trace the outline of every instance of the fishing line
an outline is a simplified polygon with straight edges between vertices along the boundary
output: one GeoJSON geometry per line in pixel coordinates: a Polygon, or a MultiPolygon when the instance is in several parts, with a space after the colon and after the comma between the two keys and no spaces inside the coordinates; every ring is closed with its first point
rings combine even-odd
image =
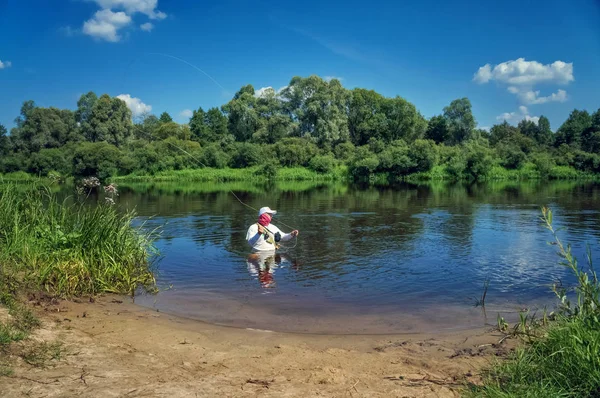
{"type": "MultiPolygon", "coordinates": [[[[180,147],[167,140],[162,141],[165,142],[179,150],[190,157],[194,160],[199,164],[205,168],[209,168],[203,163],[194,156],[187,151],[180,147]]],[[[233,191],[234,190],[229,190],[229,194],[230,193],[244,206],[248,208],[253,210],[258,213],[258,209],[255,208],[243,202],[233,191]]],[[[287,224],[280,220],[279,219],[279,223],[286,227],[290,228],[292,231],[297,229],[287,224]]],[[[298,242],[298,238],[296,234],[296,238],[294,246],[288,248],[295,248],[298,242]]],[[[143,133],[148,134],[148,133],[138,128],[138,126],[134,125],[134,128],[136,128],[143,133]]]]}
{"type": "MultiPolygon", "coordinates": [[[[185,60],[175,56],[169,54],[161,53],[156,53],[144,53],[150,55],[156,55],[174,59],[183,63],[195,69],[203,74],[207,77],[212,81],[225,92],[227,91],[220,83],[206,72],[200,68],[193,64],[185,60]]],[[[165,142],[179,150],[193,159],[199,164],[205,168],[208,168],[204,163],[200,161],[194,156],[182,148],[176,145],[171,142],[165,140],[165,142]]],[[[228,191],[243,205],[257,212],[259,211],[251,206],[250,206],[245,203],[231,190],[228,191]]],[[[293,230],[297,229],[286,224],[282,221],[278,221],[283,225],[293,230]]],[[[148,136],[150,134],[142,130],[134,124],[134,127],[139,131],[141,131],[148,136]]],[[[298,240],[297,234],[295,244],[292,248],[296,247],[298,240]]],[[[134,59],[129,65],[130,68],[135,61],[134,59]]]]}

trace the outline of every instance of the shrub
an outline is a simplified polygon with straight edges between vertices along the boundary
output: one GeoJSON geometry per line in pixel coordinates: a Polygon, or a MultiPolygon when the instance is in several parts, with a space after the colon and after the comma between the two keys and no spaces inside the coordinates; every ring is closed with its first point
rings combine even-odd
{"type": "Polygon", "coordinates": [[[242,168],[254,166],[262,163],[263,158],[263,154],[260,145],[248,143],[238,143],[235,147],[230,161],[231,167],[236,168],[242,168]]]}
{"type": "Polygon", "coordinates": [[[335,165],[335,159],[330,155],[323,155],[321,156],[316,156],[312,158],[309,162],[309,168],[314,171],[325,174],[325,173],[329,173],[334,169],[335,165]]]}
{"type": "Polygon", "coordinates": [[[118,171],[118,163],[121,157],[121,154],[118,148],[105,142],[98,142],[92,143],[86,142],[80,144],[76,149],[73,158],[73,172],[75,177],[97,176],[101,181],[105,181],[111,177],[116,175],[118,171]]]}
{"type": "Polygon", "coordinates": [[[499,144],[497,148],[497,152],[502,166],[508,169],[517,169],[521,167],[526,160],[526,155],[520,148],[515,145],[507,144],[499,144]]]}
{"type": "Polygon", "coordinates": [[[334,149],[334,154],[336,158],[340,160],[345,161],[349,160],[352,156],[355,150],[355,146],[350,142],[345,142],[338,144],[334,149]]]}

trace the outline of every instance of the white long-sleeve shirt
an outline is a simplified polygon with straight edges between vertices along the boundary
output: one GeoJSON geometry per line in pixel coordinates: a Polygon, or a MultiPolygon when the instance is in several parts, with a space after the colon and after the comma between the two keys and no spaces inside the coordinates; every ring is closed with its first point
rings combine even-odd
{"type": "Polygon", "coordinates": [[[277,249],[275,239],[274,241],[274,236],[278,231],[281,235],[281,241],[288,241],[293,238],[291,234],[283,233],[279,228],[272,224],[270,224],[265,228],[269,231],[264,231],[268,234],[268,238],[266,240],[264,234],[258,234],[258,222],[250,226],[247,232],[246,240],[251,247],[253,251],[274,251],[277,249]]]}

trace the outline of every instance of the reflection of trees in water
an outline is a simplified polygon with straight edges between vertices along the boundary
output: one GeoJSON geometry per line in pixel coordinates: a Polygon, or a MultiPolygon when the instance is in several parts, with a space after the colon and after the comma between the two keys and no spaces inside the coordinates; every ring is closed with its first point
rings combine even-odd
{"type": "MultiPolygon", "coordinates": [[[[322,259],[327,261],[314,266],[326,267],[335,272],[349,257],[378,255],[384,249],[407,250],[426,232],[432,232],[447,240],[449,249],[463,252],[471,248],[478,209],[483,205],[515,205],[535,207],[550,204],[557,207],[557,217],[562,211],[570,213],[570,217],[560,222],[567,227],[600,222],[600,214],[589,210],[594,209],[600,194],[599,185],[560,181],[556,182],[523,183],[449,184],[444,183],[360,189],[339,185],[314,187],[305,191],[283,190],[273,187],[264,192],[251,192],[235,191],[241,200],[253,207],[269,206],[280,211],[273,222],[288,233],[289,228],[283,226],[280,221],[300,229],[301,233],[295,253],[304,258],[322,259]],[[442,211],[443,217],[428,217],[438,211],[442,211]]],[[[257,221],[255,212],[241,205],[230,192],[213,192],[195,193],[188,190],[177,191],[172,189],[167,193],[152,191],[142,193],[122,188],[120,202],[136,208],[140,216],[179,217],[175,223],[167,228],[163,237],[168,238],[187,228],[195,230],[194,238],[199,242],[221,246],[230,252],[239,253],[248,251],[245,239],[247,227],[257,221]]],[[[510,222],[519,222],[518,217],[510,222]]]]}

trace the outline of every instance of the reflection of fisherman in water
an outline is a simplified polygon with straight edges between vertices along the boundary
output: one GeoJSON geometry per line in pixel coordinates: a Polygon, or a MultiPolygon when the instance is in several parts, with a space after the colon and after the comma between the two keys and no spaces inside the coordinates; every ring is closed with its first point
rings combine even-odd
{"type": "Polygon", "coordinates": [[[249,255],[247,259],[247,264],[249,273],[254,276],[257,276],[260,283],[263,288],[274,288],[276,285],[273,275],[276,269],[282,266],[282,263],[287,262],[291,264],[294,264],[290,258],[284,254],[269,252],[257,252],[249,255]]]}
{"type": "Polygon", "coordinates": [[[261,284],[264,288],[271,288],[275,286],[273,275],[275,269],[279,267],[282,261],[282,256],[275,251],[279,248],[279,242],[283,242],[288,241],[299,234],[297,229],[288,234],[284,233],[277,227],[271,223],[272,218],[277,212],[268,207],[264,207],[259,210],[258,217],[258,222],[250,226],[247,232],[246,240],[252,247],[252,252],[248,257],[247,262],[248,268],[251,274],[257,275],[261,284]]]}

